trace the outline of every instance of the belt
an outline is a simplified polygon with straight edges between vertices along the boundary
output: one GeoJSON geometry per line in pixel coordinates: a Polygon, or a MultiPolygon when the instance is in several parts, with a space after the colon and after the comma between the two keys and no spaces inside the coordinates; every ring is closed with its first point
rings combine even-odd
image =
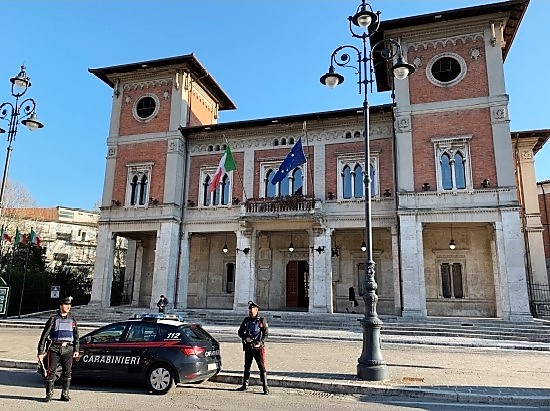
{"type": "Polygon", "coordinates": [[[57,342],[53,342],[53,345],[65,347],[66,346],[72,346],[72,343],[64,341],[61,341],[57,342]]]}

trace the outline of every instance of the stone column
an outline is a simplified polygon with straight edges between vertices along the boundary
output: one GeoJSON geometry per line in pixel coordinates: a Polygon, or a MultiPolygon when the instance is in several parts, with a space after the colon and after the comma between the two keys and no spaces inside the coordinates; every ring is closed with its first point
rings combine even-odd
{"type": "Polygon", "coordinates": [[[150,309],[156,309],[156,304],[161,294],[164,294],[170,302],[169,306],[173,306],[175,294],[175,284],[177,255],[179,236],[179,224],[171,222],[169,223],[162,223],[157,235],[153,281],[150,305],[150,309]]]}
{"type": "Polygon", "coordinates": [[[401,249],[401,257],[403,304],[402,316],[409,318],[427,318],[425,281],[424,272],[423,241],[423,235],[422,224],[416,220],[416,216],[412,215],[404,215],[400,217],[401,249]]]}
{"type": "Polygon", "coordinates": [[[256,244],[255,237],[252,230],[246,229],[242,229],[237,232],[236,242],[239,249],[242,250],[249,247],[249,253],[245,255],[244,251],[237,252],[236,257],[235,282],[235,287],[233,307],[234,311],[245,311],[248,306],[248,300],[256,301],[256,284],[255,265],[257,253],[256,252],[256,244]]]}
{"type": "Polygon", "coordinates": [[[394,315],[401,315],[401,285],[399,265],[399,243],[398,232],[397,227],[392,225],[390,229],[391,231],[391,239],[392,261],[392,267],[394,290],[394,315]]]}
{"type": "Polygon", "coordinates": [[[115,243],[115,237],[107,226],[102,225],[99,227],[96,254],[96,259],[94,269],[90,304],[94,304],[106,307],[110,307],[110,299],[113,276],[113,270],[115,243]]]}
{"type": "Polygon", "coordinates": [[[310,234],[310,238],[312,246],[310,254],[309,287],[309,311],[314,312],[333,313],[332,302],[332,297],[331,262],[330,258],[331,244],[331,230],[320,228],[314,228],[310,234]],[[322,250],[318,253],[317,249],[322,250]]]}
{"type": "Polygon", "coordinates": [[[136,241],[136,246],[134,268],[134,284],[132,292],[132,306],[138,307],[139,305],[140,297],[139,299],[140,294],[141,282],[143,270],[143,254],[144,250],[142,241],[136,241]]]}
{"type": "Polygon", "coordinates": [[[177,296],[174,300],[177,309],[186,309],[187,307],[188,286],[189,282],[190,258],[190,245],[191,233],[187,232],[184,232],[181,239],[181,253],[179,257],[180,260],[178,277],[176,282],[177,290],[177,296]]]}
{"type": "Polygon", "coordinates": [[[501,288],[502,304],[502,318],[506,320],[515,321],[532,321],[532,317],[530,313],[527,286],[526,275],[524,263],[524,249],[522,236],[520,226],[520,221],[517,209],[511,209],[507,210],[501,210],[501,222],[495,222],[498,265],[500,274],[500,283],[495,285],[501,288]]]}

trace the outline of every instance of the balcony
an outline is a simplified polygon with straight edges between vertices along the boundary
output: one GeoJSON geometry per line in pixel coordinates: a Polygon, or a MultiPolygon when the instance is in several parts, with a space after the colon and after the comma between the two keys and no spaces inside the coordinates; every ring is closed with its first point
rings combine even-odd
{"type": "Polygon", "coordinates": [[[257,198],[247,199],[244,205],[247,214],[266,213],[301,212],[309,212],[315,209],[316,200],[312,198],[307,198],[303,196],[294,195],[296,196],[289,196],[270,198],[257,198]]]}

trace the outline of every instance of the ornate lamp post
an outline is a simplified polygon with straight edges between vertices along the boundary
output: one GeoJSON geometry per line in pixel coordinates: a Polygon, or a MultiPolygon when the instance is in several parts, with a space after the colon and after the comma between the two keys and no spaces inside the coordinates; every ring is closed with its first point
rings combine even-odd
{"type": "Polygon", "coordinates": [[[366,308],[365,316],[361,321],[363,328],[363,349],[357,365],[357,377],[364,380],[377,381],[389,379],[389,373],[381,352],[380,343],[380,330],[383,323],[379,318],[376,309],[378,298],[376,294],[377,286],[375,278],[375,264],[373,260],[372,239],[371,190],[370,165],[369,114],[368,90],[372,92],[373,76],[377,64],[392,64],[391,69],[395,78],[401,80],[406,78],[415,71],[415,67],[405,61],[400,44],[392,39],[384,39],[367,48],[367,40],[378,31],[380,23],[380,11],[374,12],[369,4],[362,0],[354,16],[348,16],[351,35],[362,40],[362,50],[350,44],[341,46],[335,49],[331,56],[329,71],[320,78],[321,83],[332,89],[344,81],[344,77],[336,72],[334,66],[354,68],[358,75],[359,94],[363,94],[364,135],[365,155],[364,177],[365,195],[365,243],[366,247],[365,270],[366,289],[363,296],[366,308]],[[357,67],[353,66],[349,51],[357,54],[357,67]],[[357,30],[363,30],[359,34],[354,31],[354,25],[357,30]],[[372,62],[375,55],[377,63],[372,62]]]}
{"type": "MultiPolygon", "coordinates": [[[[9,116],[9,124],[7,134],[7,138],[8,144],[5,163],[0,191],[0,216],[2,215],[4,204],[4,198],[5,188],[11,155],[12,149],[12,144],[16,136],[19,122],[24,125],[31,131],[42,128],[43,124],[38,120],[35,109],[36,104],[33,98],[26,98],[20,102],[20,100],[25,94],[27,90],[31,85],[30,79],[26,74],[24,65],[22,65],[21,70],[17,76],[10,79],[12,84],[11,89],[11,94],[15,99],[15,103],[5,102],[0,105],[0,119],[5,119],[9,116]]],[[[6,131],[0,127],[0,133],[6,133],[6,131]]]]}

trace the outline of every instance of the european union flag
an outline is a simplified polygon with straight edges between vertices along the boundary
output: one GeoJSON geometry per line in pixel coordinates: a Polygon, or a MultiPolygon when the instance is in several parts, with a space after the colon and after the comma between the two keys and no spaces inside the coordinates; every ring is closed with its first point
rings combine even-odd
{"type": "Polygon", "coordinates": [[[307,161],[304,154],[302,145],[301,136],[280,166],[278,171],[276,173],[271,182],[274,185],[283,180],[286,175],[293,169],[303,164],[307,161]]]}

